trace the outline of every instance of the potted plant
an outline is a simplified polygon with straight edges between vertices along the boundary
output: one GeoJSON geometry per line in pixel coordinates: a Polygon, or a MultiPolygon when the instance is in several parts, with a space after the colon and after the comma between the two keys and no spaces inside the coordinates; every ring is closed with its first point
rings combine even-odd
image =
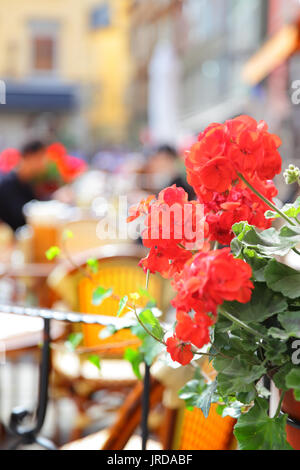
{"type": "MultiPolygon", "coordinates": [[[[129,222],[141,216],[145,217],[145,229],[142,235],[144,245],[150,249],[148,256],[140,262],[147,275],[157,273],[172,280],[176,295],[171,304],[176,308],[176,321],[171,332],[166,330],[148,307],[147,312],[137,313],[139,328],[144,327],[144,333],[169,353],[174,361],[185,365],[205,354],[209,357],[217,374],[215,382],[205,384],[199,372],[191,383],[187,383],[180,393],[189,406],[198,406],[207,415],[212,402],[219,403],[219,413],[236,417],[235,435],[241,449],[300,449],[300,432],[295,421],[300,418],[300,317],[300,272],[284,264],[283,258],[291,251],[300,258],[297,246],[300,242],[300,199],[279,209],[272,200],[278,194],[272,179],[281,172],[280,139],[269,132],[266,122],[257,122],[249,116],[242,116],[221,124],[212,124],[203,132],[185,157],[188,183],[195,189],[198,201],[189,201],[184,189],[174,186],[163,190],[157,198],[151,197],[130,210],[129,222]],[[266,377],[272,380],[280,391],[280,400],[274,416],[269,416],[269,390],[263,385],[266,377]],[[273,220],[281,218],[282,223],[279,229],[271,227],[273,220]],[[168,226],[166,213],[171,221],[168,226]]],[[[299,181],[300,171],[291,165],[284,175],[287,183],[299,181]]],[[[137,352],[134,357],[136,367],[137,352]]]]}

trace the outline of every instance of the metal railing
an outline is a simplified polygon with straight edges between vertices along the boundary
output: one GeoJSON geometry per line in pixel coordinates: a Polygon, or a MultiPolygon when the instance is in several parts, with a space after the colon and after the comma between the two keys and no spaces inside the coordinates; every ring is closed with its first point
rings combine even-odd
{"type": "MultiPolygon", "coordinates": [[[[24,307],[15,305],[4,304],[0,304],[0,314],[11,314],[39,318],[43,319],[43,341],[41,354],[37,404],[35,416],[35,423],[30,426],[24,425],[24,420],[33,413],[24,408],[18,407],[13,409],[11,413],[9,425],[9,431],[16,439],[14,443],[10,447],[11,450],[16,449],[22,445],[28,445],[37,444],[48,450],[56,450],[54,443],[40,435],[42,429],[45,421],[49,398],[48,392],[49,386],[50,362],[51,328],[51,320],[72,323],[80,323],[84,324],[105,326],[112,325],[120,327],[128,327],[129,323],[127,319],[97,315],[93,315],[75,312],[65,312],[54,310],[39,308],[24,307]]],[[[148,423],[150,388],[150,367],[145,363],[144,386],[142,401],[142,450],[146,449],[148,437],[148,423]]]]}

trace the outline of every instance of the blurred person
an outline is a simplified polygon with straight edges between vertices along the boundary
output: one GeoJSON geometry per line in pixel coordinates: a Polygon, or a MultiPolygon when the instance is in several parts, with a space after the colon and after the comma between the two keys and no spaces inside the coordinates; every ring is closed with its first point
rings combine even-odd
{"type": "Polygon", "coordinates": [[[175,148],[169,145],[160,145],[150,157],[145,169],[146,176],[149,182],[146,184],[150,186],[148,189],[158,192],[167,187],[175,184],[176,186],[181,187],[188,193],[190,199],[195,199],[195,194],[191,186],[187,183],[184,164],[175,148]]]}
{"type": "Polygon", "coordinates": [[[47,158],[47,149],[45,144],[41,141],[37,140],[33,140],[25,144],[20,151],[20,159],[16,168],[12,171],[0,177],[0,220],[8,225],[15,231],[26,223],[25,217],[23,213],[23,206],[30,201],[38,198],[34,188],[33,182],[35,178],[39,177],[45,170],[47,158]]]}

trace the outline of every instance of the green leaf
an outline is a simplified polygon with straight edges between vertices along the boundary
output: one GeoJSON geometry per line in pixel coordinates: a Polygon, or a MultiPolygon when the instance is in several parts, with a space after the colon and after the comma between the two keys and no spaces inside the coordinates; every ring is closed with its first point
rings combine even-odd
{"type": "Polygon", "coordinates": [[[163,351],[165,350],[165,346],[157,341],[149,335],[147,333],[144,339],[141,346],[140,347],[140,352],[144,355],[144,359],[147,364],[147,365],[151,366],[154,361],[159,354],[163,351]]]}
{"type": "Polygon", "coordinates": [[[51,261],[53,260],[60,255],[61,251],[59,247],[55,246],[52,246],[47,250],[45,254],[47,259],[51,261]]]}
{"type": "Polygon", "coordinates": [[[289,336],[285,331],[275,327],[272,327],[268,329],[268,335],[275,339],[280,339],[278,340],[286,341],[289,337],[289,336]]]}
{"type": "Polygon", "coordinates": [[[271,339],[270,337],[269,341],[264,344],[265,356],[265,358],[271,362],[272,364],[279,365],[286,363],[289,358],[286,353],[287,353],[287,345],[285,342],[279,341],[276,339],[271,339]]]}
{"type": "MultiPolygon", "coordinates": [[[[286,215],[291,218],[295,218],[295,220],[300,213],[300,198],[299,196],[293,204],[286,204],[281,208],[281,212],[282,212],[286,215]]],[[[264,214],[266,218],[278,218],[282,217],[276,212],[272,211],[268,211],[264,214]]]]}
{"type": "Polygon", "coordinates": [[[117,330],[115,326],[113,325],[108,325],[100,331],[99,336],[100,339],[106,339],[111,336],[115,334],[117,330]]]}
{"type": "Polygon", "coordinates": [[[150,301],[152,306],[156,305],[156,302],[154,298],[149,292],[147,289],[141,287],[138,289],[138,293],[139,293],[141,297],[147,297],[150,301]]]}
{"type": "Polygon", "coordinates": [[[286,333],[288,337],[291,337],[300,338],[300,311],[293,311],[291,312],[286,312],[278,316],[278,318],[286,333]]]}
{"type": "Polygon", "coordinates": [[[290,388],[286,386],[286,377],[292,369],[293,367],[292,363],[288,363],[280,367],[280,369],[274,374],[272,378],[274,383],[277,388],[283,390],[281,391],[286,391],[290,388]]]}
{"type": "Polygon", "coordinates": [[[123,312],[125,308],[128,301],[128,296],[126,295],[123,297],[122,298],[119,303],[119,309],[118,307],[117,317],[119,317],[123,312]]]}
{"type": "Polygon", "coordinates": [[[150,328],[149,328],[154,336],[160,340],[162,340],[164,336],[165,333],[158,320],[153,313],[151,309],[146,309],[139,314],[139,318],[141,322],[145,324],[148,328],[150,325],[150,328]]]}
{"type": "Polygon", "coordinates": [[[257,322],[261,322],[269,318],[278,313],[285,311],[288,307],[287,302],[281,294],[275,293],[264,284],[260,283],[256,283],[250,302],[243,304],[236,302],[224,302],[223,307],[225,310],[246,323],[257,322]]]}
{"type": "Polygon", "coordinates": [[[286,427],[287,415],[282,415],[276,418],[270,418],[268,415],[268,401],[259,397],[255,402],[255,405],[247,413],[242,415],[235,426],[234,433],[238,441],[240,450],[293,450],[286,440],[286,427]]]}
{"type": "Polygon", "coordinates": [[[63,233],[63,240],[67,240],[75,237],[74,236],[74,235],[72,231],[70,230],[64,230],[63,233]]]}
{"type": "Polygon", "coordinates": [[[208,385],[205,382],[203,377],[198,377],[200,378],[195,378],[187,383],[179,392],[179,397],[185,401],[188,407],[195,407],[201,409],[206,419],[209,414],[211,404],[217,400],[216,395],[217,384],[218,383],[214,382],[208,385]]]}
{"type": "MultiPolygon", "coordinates": [[[[261,378],[265,374],[266,370],[263,365],[252,365],[252,363],[255,358],[251,355],[237,355],[232,359],[228,357],[218,356],[214,359],[213,364],[214,367],[218,373],[218,390],[222,396],[234,395],[238,393],[243,393],[245,397],[250,393],[249,397],[256,393],[255,386],[255,382],[261,378]]],[[[240,402],[242,401],[239,397],[240,402]]]]}
{"type": "Polygon", "coordinates": [[[227,416],[229,416],[235,419],[238,419],[240,416],[242,412],[242,409],[244,405],[240,402],[238,401],[234,401],[232,404],[228,405],[224,405],[220,407],[221,416],[224,418],[227,416]]]}
{"type": "Polygon", "coordinates": [[[269,262],[265,270],[265,276],[268,287],[274,291],[282,293],[286,297],[293,299],[300,297],[300,272],[297,271],[290,267],[280,263],[274,259],[269,261],[269,262]]]}
{"type": "Polygon", "coordinates": [[[286,377],[286,385],[288,389],[293,389],[295,398],[298,401],[300,401],[300,368],[293,368],[288,374],[286,377]]]}
{"type": "Polygon", "coordinates": [[[130,362],[134,373],[139,380],[143,379],[142,378],[140,370],[140,365],[143,361],[143,355],[137,350],[135,350],[131,348],[127,348],[125,351],[124,355],[124,359],[130,362]]]}
{"type": "Polygon", "coordinates": [[[90,357],[89,355],[88,361],[94,365],[98,370],[102,370],[101,369],[100,357],[97,355],[91,355],[90,357]]]}
{"type": "Polygon", "coordinates": [[[94,274],[98,273],[99,268],[99,264],[98,260],[93,258],[89,258],[87,261],[87,264],[91,270],[94,274]]]}
{"type": "Polygon", "coordinates": [[[236,223],[232,228],[237,237],[236,238],[232,245],[236,253],[239,249],[241,253],[243,248],[250,248],[264,256],[269,257],[273,255],[285,256],[288,252],[300,242],[300,234],[296,227],[292,229],[286,226],[282,227],[279,231],[274,228],[272,228],[262,231],[259,230],[245,222],[236,223]]]}
{"type": "Polygon", "coordinates": [[[105,299],[111,297],[113,291],[110,287],[110,289],[106,289],[103,287],[99,286],[94,290],[92,300],[93,305],[98,306],[100,306],[105,299]]]}
{"type": "Polygon", "coordinates": [[[268,262],[268,259],[259,255],[255,250],[248,248],[244,248],[242,253],[242,257],[251,267],[254,280],[258,282],[265,282],[265,276],[264,274],[265,268],[268,262]]]}
{"type": "Polygon", "coordinates": [[[65,341],[65,346],[71,351],[75,351],[78,346],[79,346],[83,339],[83,334],[80,332],[76,332],[78,333],[71,333],[68,337],[66,343],[65,341]]]}

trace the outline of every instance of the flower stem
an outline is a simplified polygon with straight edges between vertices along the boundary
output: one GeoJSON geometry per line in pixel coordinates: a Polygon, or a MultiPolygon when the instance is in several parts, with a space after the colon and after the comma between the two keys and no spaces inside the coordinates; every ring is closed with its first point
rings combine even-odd
{"type": "MultiPolygon", "coordinates": [[[[279,215],[283,218],[291,225],[296,226],[295,222],[291,219],[279,209],[270,201],[265,197],[249,183],[241,173],[238,173],[239,178],[243,181],[250,190],[266,204],[279,215]]],[[[300,224],[299,220],[297,222],[300,224]]]]}
{"type": "Polygon", "coordinates": [[[219,313],[220,313],[229,320],[250,333],[260,339],[263,339],[267,341],[270,339],[262,334],[246,324],[234,316],[227,312],[222,309],[219,309],[219,313]]]}

